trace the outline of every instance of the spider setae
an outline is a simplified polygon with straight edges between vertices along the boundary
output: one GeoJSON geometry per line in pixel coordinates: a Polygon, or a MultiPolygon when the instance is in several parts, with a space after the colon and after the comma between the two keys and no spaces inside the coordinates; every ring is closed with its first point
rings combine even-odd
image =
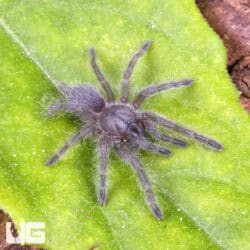
{"type": "Polygon", "coordinates": [[[105,205],[107,198],[107,194],[106,190],[107,182],[107,165],[110,148],[112,148],[128,163],[129,163],[139,178],[143,189],[146,195],[146,199],[153,215],[158,219],[162,219],[163,215],[161,210],[157,203],[149,180],[139,159],[136,151],[140,149],[169,156],[173,153],[165,147],[153,143],[146,138],[146,133],[161,141],[183,147],[187,145],[185,141],[165,134],[158,130],[156,125],[160,125],[170,130],[172,130],[191,138],[215,150],[222,150],[222,145],[214,140],[177,124],[172,121],[152,112],[139,112],[138,110],[148,96],[152,95],[164,90],[183,87],[191,85],[193,80],[189,79],[167,82],[157,85],[150,86],[140,91],[134,99],[132,103],[128,103],[130,78],[136,63],[140,59],[150,46],[151,42],[147,40],[142,46],[138,52],[133,55],[123,75],[121,86],[121,95],[120,100],[115,99],[114,95],[107,81],[96,63],[96,53],[93,47],[90,49],[91,61],[92,66],[97,78],[107,94],[107,100],[93,87],[83,84],[72,87],[62,83],[58,84],[59,91],[66,97],[66,102],[59,102],[51,105],[49,111],[53,114],[58,110],[72,113],[78,117],[86,124],[76,135],[69,139],[61,149],[52,157],[47,161],[46,166],[51,166],[65,154],[69,147],[76,143],[79,139],[91,136],[96,137],[98,141],[100,165],[99,174],[99,183],[98,199],[100,204],[105,205]]]}

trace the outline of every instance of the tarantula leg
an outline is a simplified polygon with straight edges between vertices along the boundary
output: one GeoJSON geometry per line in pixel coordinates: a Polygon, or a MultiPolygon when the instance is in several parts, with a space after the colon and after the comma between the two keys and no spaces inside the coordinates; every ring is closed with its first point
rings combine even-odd
{"type": "Polygon", "coordinates": [[[49,115],[53,116],[58,111],[68,111],[70,110],[67,104],[65,103],[56,103],[51,105],[50,105],[48,109],[48,111],[49,115]]]}
{"type": "Polygon", "coordinates": [[[108,99],[108,101],[110,101],[114,100],[114,96],[112,91],[108,83],[98,66],[96,62],[96,52],[94,48],[91,48],[90,50],[91,60],[91,64],[96,76],[98,79],[100,83],[106,92],[108,99]]]}
{"type": "Polygon", "coordinates": [[[156,200],[154,196],[150,182],[146,174],[145,174],[143,166],[137,157],[133,155],[133,154],[123,150],[122,151],[120,150],[119,152],[122,157],[130,164],[138,176],[140,180],[142,187],[146,195],[147,202],[150,208],[153,215],[158,219],[162,219],[163,217],[162,211],[161,210],[159,206],[157,205],[156,200]]]}
{"type": "Polygon", "coordinates": [[[100,177],[100,181],[99,194],[98,198],[100,205],[104,205],[106,203],[107,197],[106,191],[107,179],[107,165],[109,150],[107,143],[103,142],[100,142],[99,148],[100,160],[100,171],[99,173],[100,177]]]}
{"type": "Polygon", "coordinates": [[[162,117],[154,113],[146,112],[147,113],[143,113],[143,115],[145,118],[157,123],[165,127],[170,130],[172,130],[185,135],[189,137],[194,139],[199,142],[214,150],[216,150],[220,151],[223,149],[223,145],[222,145],[218,142],[217,141],[206,136],[198,133],[192,130],[179,125],[172,121],[162,117]]]}
{"type": "Polygon", "coordinates": [[[183,147],[187,146],[187,144],[186,142],[182,140],[165,134],[161,132],[150,122],[146,121],[144,124],[146,128],[146,129],[149,133],[150,134],[155,138],[171,144],[177,145],[178,146],[183,147]]]}
{"type": "Polygon", "coordinates": [[[74,136],[68,140],[62,148],[53,156],[46,162],[46,166],[50,166],[56,163],[66,152],[70,147],[71,146],[76,143],[79,139],[83,138],[89,135],[90,131],[90,129],[89,128],[85,128],[82,130],[74,136]]]}
{"type": "Polygon", "coordinates": [[[143,137],[138,137],[136,140],[136,142],[142,149],[153,152],[169,156],[172,154],[172,153],[173,152],[168,149],[164,147],[159,146],[161,145],[154,144],[148,141],[143,137]]]}
{"type": "Polygon", "coordinates": [[[129,90],[130,78],[132,74],[136,63],[140,57],[142,57],[147,50],[150,46],[151,44],[151,40],[150,42],[149,40],[144,43],[139,51],[133,55],[129,62],[129,63],[123,75],[122,82],[121,97],[121,101],[123,102],[127,102],[129,95],[129,90]]]}
{"type": "Polygon", "coordinates": [[[192,84],[194,80],[190,79],[184,79],[182,80],[168,82],[158,85],[153,85],[146,88],[139,92],[139,93],[135,98],[133,102],[133,105],[136,109],[139,108],[144,101],[148,96],[153,95],[161,91],[166,90],[172,88],[178,88],[188,86],[192,84]]]}

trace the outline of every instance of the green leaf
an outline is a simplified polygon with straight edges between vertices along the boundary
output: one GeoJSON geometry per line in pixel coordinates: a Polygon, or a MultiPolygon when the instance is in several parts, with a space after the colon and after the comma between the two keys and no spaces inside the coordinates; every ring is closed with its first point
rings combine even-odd
{"type": "Polygon", "coordinates": [[[46,246],[50,249],[87,249],[98,243],[104,249],[250,249],[249,239],[250,229],[249,173],[250,159],[250,119],[238,103],[238,94],[228,77],[225,65],[226,53],[222,43],[202,18],[193,0],[125,1],[65,1],[59,0],[45,1],[19,1],[11,0],[0,2],[1,23],[0,36],[0,135],[0,207],[10,214],[18,226],[21,221],[46,221],[46,246]],[[72,150],[52,168],[45,168],[45,162],[80,126],[69,116],[49,119],[46,113],[46,105],[59,95],[52,83],[59,81],[71,83],[86,82],[99,86],[89,64],[89,48],[94,46],[98,53],[100,65],[116,94],[119,95],[121,75],[130,57],[147,38],[153,41],[152,47],[137,65],[132,79],[131,90],[133,94],[151,83],[160,83],[166,80],[189,78],[195,79],[195,84],[185,89],[169,91],[148,99],[142,109],[155,111],[199,132],[214,138],[223,143],[225,148],[223,152],[215,152],[191,141],[187,149],[173,148],[175,156],[168,158],[144,152],[140,157],[151,180],[160,205],[164,211],[165,219],[159,222],[151,215],[146,205],[135,175],[127,165],[113,155],[109,165],[109,198],[106,206],[99,207],[96,197],[96,175],[98,168],[95,163],[95,143],[91,140],[84,141],[72,150]]]}

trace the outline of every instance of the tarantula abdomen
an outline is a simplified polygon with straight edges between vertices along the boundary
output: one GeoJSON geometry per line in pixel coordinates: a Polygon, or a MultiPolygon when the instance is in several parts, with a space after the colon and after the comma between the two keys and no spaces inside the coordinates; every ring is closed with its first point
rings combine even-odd
{"type": "Polygon", "coordinates": [[[78,85],[74,87],[71,87],[64,83],[60,83],[58,86],[59,89],[66,99],[66,103],[64,104],[68,107],[68,111],[74,112],[79,114],[79,115],[83,112],[100,112],[105,106],[105,101],[103,97],[101,95],[98,90],[91,86],[83,84],[78,85]]]}

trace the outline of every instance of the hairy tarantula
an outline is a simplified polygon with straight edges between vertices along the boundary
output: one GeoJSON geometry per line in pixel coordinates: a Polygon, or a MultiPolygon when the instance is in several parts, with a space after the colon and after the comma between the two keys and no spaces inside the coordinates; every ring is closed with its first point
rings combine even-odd
{"type": "Polygon", "coordinates": [[[150,182],[144,171],[144,168],[138,158],[136,150],[141,149],[169,156],[173,153],[165,147],[153,143],[146,139],[146,133],[161,141],[183,147],[187,145],[185,141],[162,133],[155,125],[160,125],[168,129],[192,138],[201,143],[215,150],[222,150],[222,145],[214,140],[175,123],[155,113],[149,112],[141,112],[137,111],[148,96],[152,95],[164,90],[188,86],[192,84],[193,80],[189,79],[167,82],[157,85],[150,86],[140,91],[134,99],[132,103],[128,103],[130,78],[136,63],[140,59],[150,46],[151,42],[147,40],[138,52],[133,55],[123,75],[120,100],[116,100],[110,87],[104,76],[96,63],[96,53],[93,47],[90,49],[91,61],[92,66],[97,78],[107,94],[107,100],[93,87],[84,84],[72,87],[62,83],[57,86],[66,99],[65,103],[59,102],[50,106],[49,111],[53,113],[59,110],[72,113],[79,117],[86,125],[76,135],[69,139],[61,149],[52,157],[46,162],[46,166],[51,166],[64,155],[70,146],[76,143],[79,139],[93,136],[98,139],[99,147],[99,157],[100,161],[99,180],[100,184],[98,198],[100,204],[105,205],[107,198],[106,190],[107,180],[107,164],[110,148],[113,148],[125,161],[129,163],[138,176],[146,196],[147,201],[153,215],[158,219],[164,218],[162,212],[155,199],[150,182]]]}

